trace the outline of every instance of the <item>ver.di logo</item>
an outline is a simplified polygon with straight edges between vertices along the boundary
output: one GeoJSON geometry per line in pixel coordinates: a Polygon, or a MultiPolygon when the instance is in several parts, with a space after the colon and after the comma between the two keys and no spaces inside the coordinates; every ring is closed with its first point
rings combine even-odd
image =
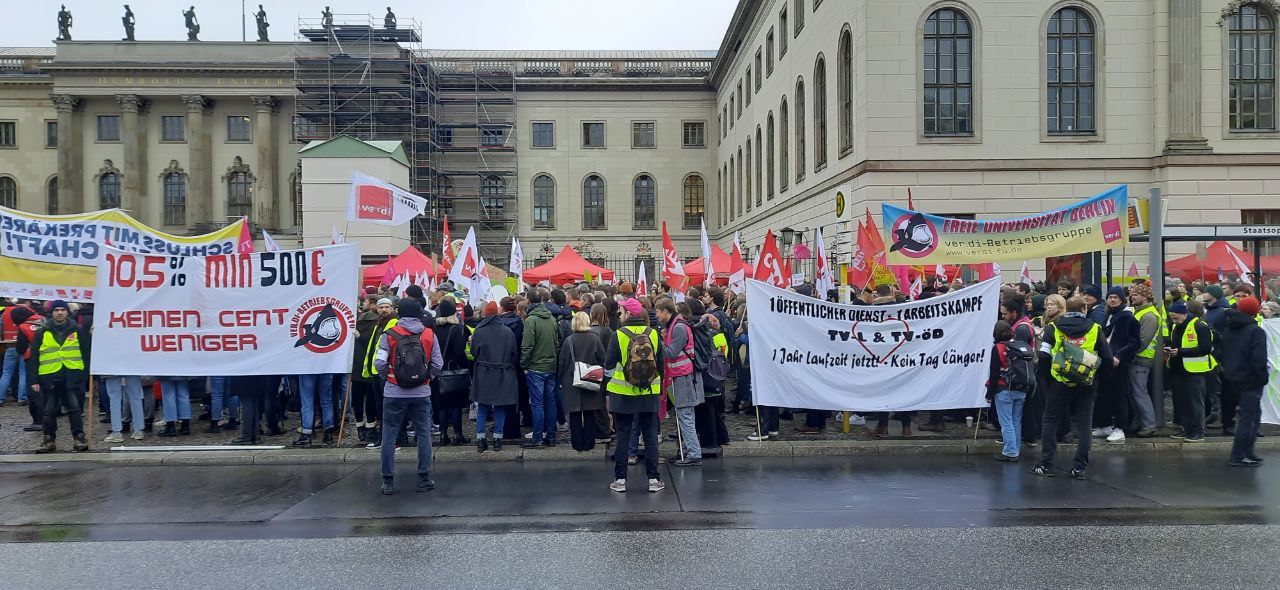
{"type": "Polygon", "coordinates": [[[904,215],[894,222],[891,228],[891,235],[894,241],[889,251],[899,251],[904,255],[911,258],[922,258],[930,254],[937,248],[939,240],[937,229],[923,214],[918,212],[911,216],[904,215]]]}
{"type": "Polygon", "coordinates": [[[354,318],[352,311],[343,301],[330,297],[317,297],[304,302],[292,316],[291,327],[291,334],[296,338],[295,347],[304,347],[313,352],[324,354],[338,349],[347,338],[354,318]]]}

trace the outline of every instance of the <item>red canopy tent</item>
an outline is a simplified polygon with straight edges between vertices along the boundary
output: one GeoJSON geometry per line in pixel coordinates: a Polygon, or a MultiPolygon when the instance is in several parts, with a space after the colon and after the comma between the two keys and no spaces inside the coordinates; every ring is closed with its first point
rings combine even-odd
{"type": "MultiPolygon", "coordinates": [[[[731,255],[725,252],[719,247],[713,245],[712,250],[713,283],[720,285],[727,285],[731,263],[731,255]]],[[[690,285],[700,285],[704,282],[703,258],[699,257],[682,266],[688,278],[690,285]]],[[[753,277],[753,270],[749,264],[744,263],[745,276],[749,278],[753,277]]]]}
{"type": "MultiPolygon", "coordinates": [[[[1217,241],[1208,245],[1205,260],[1198,260],[1194,254],[1166,262],[1165,271],[1174,277],[1187,281],[1203,280],[1216,282],[1218,278],[1218,270],[1222,270],[1224,274],[1238,274],[1236,263],[1229,252],[1233,252],[1252,271],[1258,271],[1253,268],[1254,260],[1253,254],[1231,245],[1224,241],[1217,241]]],[[[1280,256],[1263,256],[1261,260],[1263,273],[1268,275],[1280,273],[1280,256]]]]}
{"type": "Polygon", "coordinates": [[[525,270],[523,277],[526,283],[535,284],[546,280],[555,285],[580,281],[584,280],[584,274],[589,273],[595,279],[613,280],[615,276],[615,271],[598,266],[587,261],[567,244],[563,250],[550,261],[542,265],[525,270]]]}
{"type": "Polygon", "coordinates": [[[442,269],[437,271],[431,259],[414,247],[409,247],[405,251],[383,263],[368,267],[362,271],[363,285],[368,286],[378,286],[389,269],[396,275],[402,275],[407,271],[414,281],[421,273],[431,273],[437,280],[445,274],[442,269]]]}

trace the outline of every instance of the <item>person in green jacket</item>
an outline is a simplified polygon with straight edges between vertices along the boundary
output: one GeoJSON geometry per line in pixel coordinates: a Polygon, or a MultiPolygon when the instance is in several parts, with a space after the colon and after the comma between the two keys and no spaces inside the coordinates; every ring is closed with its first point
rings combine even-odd
{"type": "Polygon", "coordinates": [[[555,387],[558,339],[556,322],[546,305],[543,293],[536,289],[531,289],[528,294],[529,305],[522,339],[520,365],[526,374],[534,432],[532,438],[523,442],[522,447],[531,449],[543,446],[554,447],[557,432],[555,387]]]}

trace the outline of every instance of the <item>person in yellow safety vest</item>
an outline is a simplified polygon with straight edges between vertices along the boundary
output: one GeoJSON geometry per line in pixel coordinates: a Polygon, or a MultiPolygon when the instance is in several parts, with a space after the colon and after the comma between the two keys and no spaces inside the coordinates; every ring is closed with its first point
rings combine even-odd
{"type": "Polygon", "coordinates": [[[1145,438],[1155,436],[1156,428],[1161,425],[1163,414],[1163,392],[1151,393],[1149,379],[1160,344],[1167,336],[1167,326],[1159,309],[1154,305],[1151,286],[1144,283],[1132,285],[1129,298],[1134,310],[1134,317],[1139,321],[1139,346],[1138,351],[1129,371],[1130,392],[1135,414],[1135,422],[1138,429],[1134,436],[1145,438]]]}
{"type": "Polygon", "coordinates": [[[375,309],[379,316],[379,321],[375,324],[368,346],[362,353],[362,368],[361,373],[364,378],[372,380],[373,384],[373,404],[374,412],[368,420],[365,440],[369,441],[365,448],[379,448],[381,443],[380,420],[382,413],[382,393],[385,379],[379,375],[374,363],[377,347],[384,333],[397,325],[398,321],[396,314],[395,307],[390,299],[385,297],[377,300],[375,309]]]}
{"type": "Polygon", "coordinates": [[[614,333],[606,349],[606,360],[602,366],[607,377],[606,390],[610,397],[609,406],[615,417],[616,446],[615,451],[614,480],[610,485],[611,490],[621,493],[626,491],[627,450],[638,428],[644,439],[646,472],[649,492],[658,492],[665,489],[658,468],[659,449],[657,416],[661,395],[663,363],[657,330],[649,326],[649,317],[640,302],[632,298],[619,303],[623,323],[614,333]],[[654,367],[644,367],[654,369],[657,373],[647,386],[631,384],[627,374],[632,339],[643,338],[648,340],[648,350],[652,351],[654,367]]]}
{"type": "Polygon", "coordinates": [[[1184,432],[1172,437],[1189,442],[1204,442],[1206,380],[1218,364],[1211,353],[1213,346],[1213,330],[1200,316],[1204,311],[1202,303],[1193,301],[1188,303],[1178,303],[1170,307],[1169,314],[1175,323],[1170,340],[1165,347],[1172,383],[1176,414],[1184,432]]]}
{"type": "Polygon", "coordinates": [[[363,307],[356,319],[356,343],[350,382],[350,405],[353,411],[359,442],[367,442],[369,429],[378,416],[375,410],[375,392],[377,388],[377,378],[364,374],[366,354],[377,326],[382,318],[376,311],[378,295],[365,295],[362,301],[363,307]]]}
{"type": "Polygon", "coordinates": [[[83,423],[84,396],[87,383],[91,341],[89,331],[70,320],[70,308],[65,301],[57,300],[50,304],[50,318],[37,331],[33,340],[34,352],[27,361],[29,374],[37,376],[32,390],[42,397],[44,439],[36,453],[47,453],[56,451],[57,417],[60,410],[66,408],[71,431],[74,439],[73,448],[77,451],[89,450],[83,423]]]}
{"type": "MultiPolygon", "coordinates": [[[[1056,367],[1050,369],[1042,431],[1042,459],[1029,471],[1034,476],[1053,477],[1060,419],[1074,412],[1076,419],[1077,448],[1070,474],[1074,479],[1083,480],[1089,462],[1094,404],[1097,396],[1097,379],[1088,385],[1070,386],[1066,377],[1059,374],[1056,367]]],[[[1052,323],[1052,329],[1045,329],[1040,350],[1042,365],[1051,364],[1054,357],[1068,341],[1097,356],[1098,367],[1115,367],[1120,363],[1113,355],[1108,342],[1097,323],[1084,317],[1086,305],[1083,297],[1075,296],[1066,301],[1066,313],[1052,323]]]]}

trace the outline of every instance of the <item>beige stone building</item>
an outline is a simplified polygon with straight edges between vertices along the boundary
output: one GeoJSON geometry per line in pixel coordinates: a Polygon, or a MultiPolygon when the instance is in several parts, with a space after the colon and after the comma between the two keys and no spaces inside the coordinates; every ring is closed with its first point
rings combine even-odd
{"type": "MultiPolygon", "coordinates": [[[[476,224],[490,261],[502,261],[511,235],[520,236],[529,260],[546,244],[589,244],[603,257],[629,257],[645,242],[656,251],[665,220],[684,255],[697,254],[696,217],[704,213],[714,240],[726,245],[736,231],[753,253],[767,229],[791,228],[806,242],[822,226],[831,252],[846,254],[851,220],[889,199],[903,204],[910,188],[918,208],[944,214],[1004,217],[1057,207],[1123,182],[1138,196],[1157,186],[1167,196],[1167,223],[1280,223],[1280,134],[1276,128],[1275,45],[1280,3],[1215,0],[740,0],[718,51],[579,52],[419,50],[410,35],[369,40],[366,64],[405,61],[428,98],[392,108],[395,93],[360,78],[382,123],[342,123],[351,113],[318,113],[311,102],[317,82],[298,73],[305,58],[327,67],[340,61],[324,51],[324,30],[311,29],[311,43],[62,42],[54,49],[0,49],[0,202],[33,211],[78,211],[117,203],[156,227],[197,230],[244,213],[262,226],[288,234],[303,219],[295,172],[299,142],[347,133],[366,139],[405,138],[414,190],[434,200],[431,215],[415,227],[414,242],[438,249],[439,217],[449,213],[455,238],[476,224]],[[844,218],[836,217],[835,191],[847,195],[844,218]]],[[[1143,246],[1122,251],[1119,266],[1146,254],[1143,246]]]]}

